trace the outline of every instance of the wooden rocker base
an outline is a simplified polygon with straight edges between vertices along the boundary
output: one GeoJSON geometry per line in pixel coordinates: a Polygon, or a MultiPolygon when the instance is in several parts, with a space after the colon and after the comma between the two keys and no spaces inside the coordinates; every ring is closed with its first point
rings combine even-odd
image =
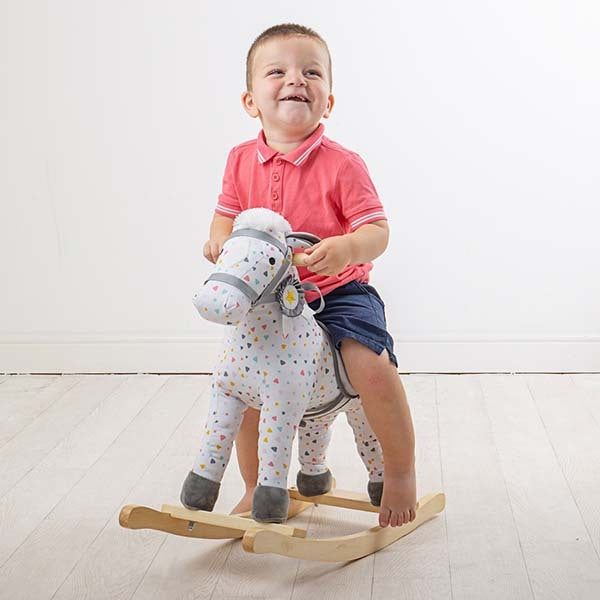
{"type": "MultiPolygon", "coordinates": [[[[430,493],[419,499],[415,520],[399,527],[384,527],[376,526],[361,532],[345,536],[316,539],[306,539],[306,530],[288,525],[261,523],[252,520],[249,513],[227,515],[204,511],[192,511],[179,506],[163,505],[161,511],[142,506],[126,505],[121,510],[118,521],[122,527],[133,529],[152,529],[182,536],[213,539],[242,538],[243,549],[256,554],[271,553],[301,559],[334,562],[355,560],[377,551],[405,536],[443,510],[445,506],[445,495],[441,493],[430,493]]],[[[371,504],[367,495],[334,489],[326,494],[309,498],[300,495],[296,488],[289,488],[290,504],[288,515],[289,519],[314,505],[323,504],[378,513],[380,509],[371,504]]]]}

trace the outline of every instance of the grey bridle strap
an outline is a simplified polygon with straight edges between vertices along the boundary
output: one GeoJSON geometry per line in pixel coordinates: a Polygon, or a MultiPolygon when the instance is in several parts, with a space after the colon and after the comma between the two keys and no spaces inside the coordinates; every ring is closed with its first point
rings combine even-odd
{"type": "Polygon", "coordinates": [[[282,243],[279,239],[265,232],[259,230],[251,229],[239,229],[232,232],[228,239],[235,237],[250,237],[265,241],[275,246],[285,255],[287,254],[287,245],[282,243]]]}
{"type": "Polygon", "coordinates": [[[286,246],[286,250],[284,260],[276,275],[266,287],[261,295],[261,302],[268,302],[277,300],[273,291],[279,284],[291,266],[292,257],[287,252],[288,248],[286,246]]]}
{"type": "Polygon", "coordinates": [[[266,303],[279,301],[273,291],[279,284],[287,272],[291,264],[291,249],[285,244],[275,237],[265,232],[258,230],[245,228],[234,231],[230,234],[229,239],[236,237],[250,237],[264,241],[276,247],[284,256],[284,260],[277,273],[260,295],[250,286],[241,279],[236,276],[220,272],[214,273],[207,278],[205,283],[212,280],[230,284],[244,293],[250,300],[253,306],[259,303],[266,303]]]}
{"type": "Polygon", "coordinates": [[[304,282],[301,287],[305,290],[312,290],[316,291],[319,295],[320,299],[320,304],[318,308],[314,311],[314,315],[320,313],[324,308],[325,302],[319,288],[314,284],[310,282],[304,282]]]}
{"type": "Polygon", "coordinates": [[[254,303],[259,296],[256,291],[238,277],[229,274],[217,272],[211,275],[206,279],[205,283],[209,281],[218,281],[229,284],[239,289],[254,303]]]}

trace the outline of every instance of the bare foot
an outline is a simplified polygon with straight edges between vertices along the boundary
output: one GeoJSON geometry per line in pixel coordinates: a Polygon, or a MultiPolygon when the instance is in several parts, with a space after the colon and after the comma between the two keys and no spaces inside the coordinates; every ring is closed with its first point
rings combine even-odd
{"type": "Polygon", "coordinates": [[[235,507],[231,510],[230,514],[237,514],[246,512],[250,511],[252,507],[252,503],[254,488],[249,488],[235,507]]]}
{"type": "Polygon", "coordinates": [[[384,527],[389,526],[393,527],[400,526],[415,519],[417,506],[416,497],[416,479],[414,467],[411,472],[401,475],[396,475],[392,476],[384,472],[384,484],[379,516],[379,526],[384,527]]]}

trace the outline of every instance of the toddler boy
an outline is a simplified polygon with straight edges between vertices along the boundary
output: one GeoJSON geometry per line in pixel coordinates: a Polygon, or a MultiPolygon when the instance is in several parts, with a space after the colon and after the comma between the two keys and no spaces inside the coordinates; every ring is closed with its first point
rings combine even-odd
{"type": "MultiPolygon", "coordinates": [[[[383,488],[379,518],[380,526],[398,526],[415,519],[416,489],[413,425],[404,390],[398,374],[392,339],[386,329],[384,304],[376,290],[368,284],[372,261],[386,249],[389,233],[385,212],[364,163],[358,155],[324,136],[324,125],[319,121],[330,116],[333,107],[331,58],[326,43],[314,30],[296,24],[282,24],[267,29],[252,44],[246,60],[246,91],[241,95],[244,108],[251,117],[259,117],[263,127],[257,138],[234,147],[228,157],[222,189],[210,229],[210,238],[203,249],[205,257],[215,263],[232,228],[235,216],[247,208],[266,207],[284,216],[295,231],[308,231],[323,240],[305,252],[309,255],[304,267],[298,269],[301,280],[315,283],[325,297],[325,309],[316,316],[328,329],[341,352],[350,381],[360,396],[369,422],[381,445],[384,457],[383,488]]],[[[234,510],[234,514],[250,509],[258,471],[257,445],[259,412],[249,407],[245,413],[236,442],[238,460],[247,491],[234,510]]],[[[316,292],[306,292],[306,299],[314,310],[319,304],[316,292]]]]}

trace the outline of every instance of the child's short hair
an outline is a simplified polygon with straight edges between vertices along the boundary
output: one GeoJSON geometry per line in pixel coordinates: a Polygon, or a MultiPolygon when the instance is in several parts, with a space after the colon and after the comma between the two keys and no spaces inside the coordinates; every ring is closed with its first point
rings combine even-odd
{"type": "Polygon", "coordinates": [[[248,52],[246,60],[246,82],[247,90],[251,92],[252,81],[253,60],[258,47],[270,39],[278,37],[306,36],[316,40],[323,45],[327,53],[328,59],[328,74],[331,91],[332,87],[332,71],[331,56],[327,45],[325,41],[317,32],[310,28],[298,24],[290,23],[286,23],[273,26],[262,32],[253,42],[248,52]]]}

